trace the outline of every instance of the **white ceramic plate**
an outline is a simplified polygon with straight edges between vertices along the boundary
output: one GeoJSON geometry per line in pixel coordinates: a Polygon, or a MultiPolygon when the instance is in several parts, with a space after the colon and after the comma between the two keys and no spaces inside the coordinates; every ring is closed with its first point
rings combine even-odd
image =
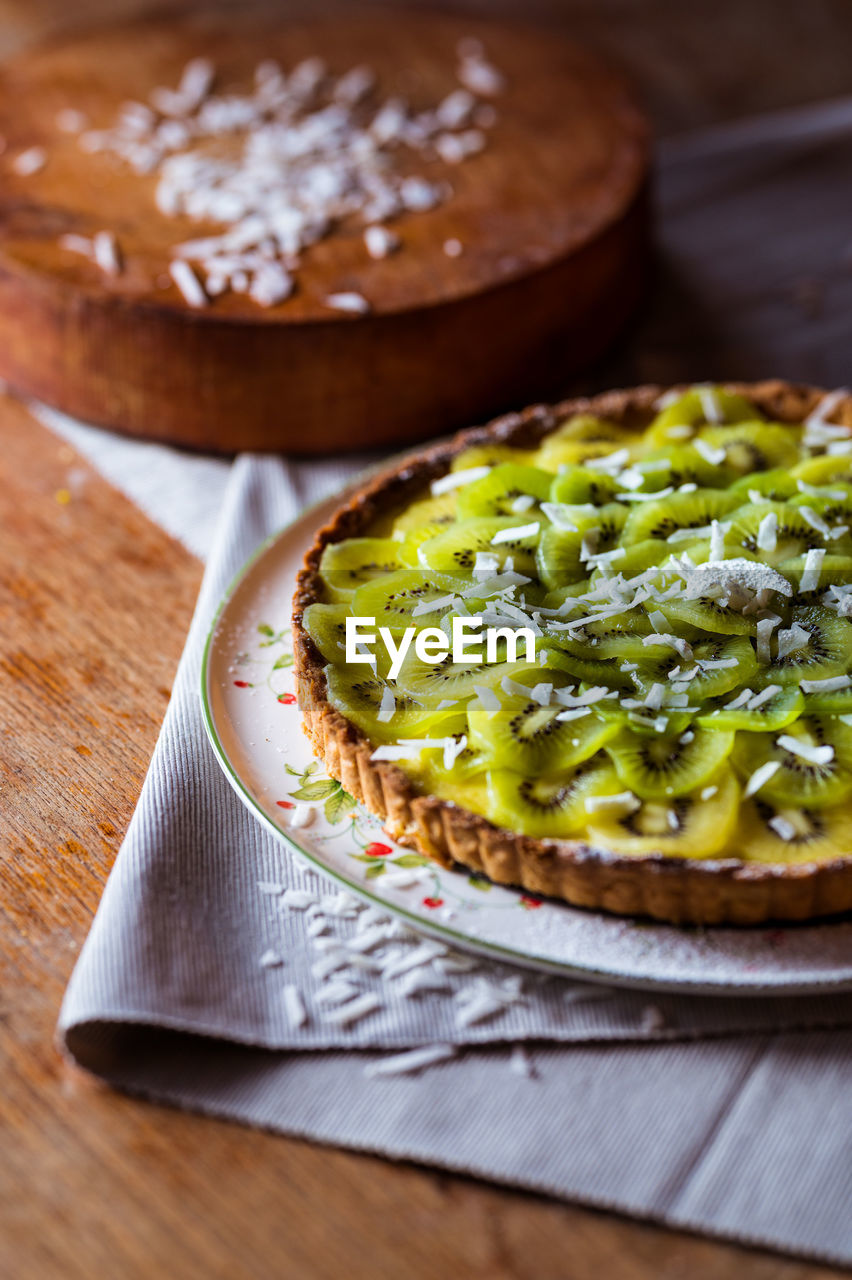
{"type": "Polygon", "coordinates": [[[278,836],[322,871],[361,896],[401,916],[417,928],[475,952],[572,977],[636,987],[711,993],[776,994],[852,989],[852,922],[746,929],[689,929],[621,919],[545,901],[440,867],[388,840],[377,819],[355,804],[314,759],[301,725],[293,691],[290,610],[294,584],[306,547],[340,502],[339,496],[310,511],[264,544],[244,569],[222,605],[208,639],[202,670],[202,697],[206,727],[218,759],[242,802],[278,836]]]}

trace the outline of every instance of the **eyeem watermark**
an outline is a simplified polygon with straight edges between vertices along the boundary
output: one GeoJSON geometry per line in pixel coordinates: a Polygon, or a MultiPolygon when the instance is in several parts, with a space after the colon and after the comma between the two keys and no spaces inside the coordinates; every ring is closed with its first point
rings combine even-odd
{"type": "Polygon", "coordinates": [[[382,642],[391,661],[388,678],[396,679],[412,643],[417,658],[425,664],[438,665],[451,656],[454,663],[472,665],[493,664],[500,660],[517,661],[519,647],[523,644],[525,661],[535,663],[535,633],[529,627],[484,627],[480,618],[454,616],[451,621],[451,631],[449,635],[441,627],[427,627],[419,630],[412,625],[396,636],[386,627],[377,627],[376,617],[349,617],[345,621],[345,662],[375,664],[377,659],[372,647],[382,642]],[[505,653],[498,654],[498,644],[505,642],[505,653]]]}

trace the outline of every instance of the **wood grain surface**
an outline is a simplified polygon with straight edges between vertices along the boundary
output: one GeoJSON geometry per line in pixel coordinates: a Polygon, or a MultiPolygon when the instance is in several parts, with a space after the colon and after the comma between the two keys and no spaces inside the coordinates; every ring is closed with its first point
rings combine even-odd
{"type": "MultiPolygon", "coordinates": [[[[202,567],[12,400],[0,397],[0,1009],[0,1276],[5,1280],[171,1279],[287,1280],[436,1280],[840,1280],[842,1272],[686,1235],[428,1170],[325,1148],[147,1105],[115,1094],[62,1062],[52,1040],[61,995],[134,806],[157,733],[201,575],[202,567]]],[[[701,0],[674,7],[669,0],[525,0],[524,16],[594,40],[639,72],[659,127],[666,132],[847,90],[849,13],[846,0],[755,0],[701,0]]],[[[81,20],[140,11],[146,0],[0,0],[0,54],[81,20]]],[[[471,0],[466,11],[518,12],[518,0],[471,0]]]]}
{"type": "Polygon", "coordinates": [[[0,399],[0,637],[0,1073],[0,1275],[11,1280],[64,1280],[226,1277],[230,1280],[340,1280],[439,1280],[600,1280],[818,1280],[839,1272],[716,1243],[437,1172],[315,1146],[149,1105],[116,1095],[62,1061],[51,1042],[61,995],[133,809],[161,720],[200,579],[201,567],[14,401],[0,399]]]}
{"type": "Polygon", "coordinates": [[[14,387],[77,416],[136,434],[217,450],[282,448],[291,453],[329,452],[418,439],[486,417],[501,407],[551,393],[605,348],[635,308],[647,274],[649,146],[647,124],[624,77],[577,44],[524,27],[422,12],[373,13],[344,7],[333,15],[292,23],[267,3],[222,17],[209,13],[111,24],[39,46],[0,68],[0,178],[0,372],[14,387]],[[162,215],[155,204],[157,176],[136,174],[109,153],[88,154],[56,122],[60,110],[81,110],[95,131],[112,126],[124,101],[145,102],[156,85],[174,86],[191,57],[207,56],[217,69],[216,91],[251,87],[255,66],[272,57],[286,70],[319,53],[335,75],[364,64],[375,70],[379,88],[365,119],[389,96],[400,96],[420,113],[458,87],[456,47],[473,29],[507,79],[485,150],[459,165],[403,155],[402,169],[451,186],[450,198],[430,212],[406,212],[392,222],[402,247],[382,260],[371,260],[363,242],[363,220],[352,216],[301,255],[293,296],[270,308],[230,290],[201,308],[190,308],[167,273],[173,245],[222,232],[218,223],[162,215]],[[61,242],[66,235],[90,237],[105,229],[117,236],[124,270],[112,276],[61,242]],[[358,292],[371,306],[364,317],[333,310],[325,299],[340,292],[358,292]],[[18,174],[15,159],[32,147],[42,147],[47,161],[38,173],[18,174]],[[452,237],[464,246],[460,257],[448,257],[442,246],[452,237]]]}

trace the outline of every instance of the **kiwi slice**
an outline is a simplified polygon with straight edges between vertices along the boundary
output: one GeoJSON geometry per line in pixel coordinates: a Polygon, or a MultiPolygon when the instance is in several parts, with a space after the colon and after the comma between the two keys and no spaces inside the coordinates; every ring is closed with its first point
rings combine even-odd
{"type": "Polygon", "coordinates": [[[755,409],[746,399],[717,387],[708,386],[688,390],[665,406],[652,421],[646,430],[644,438],[649,447],[659,448],[688,441],[703,424],[713,421],[736,422],[755,418],[755,409]]]}
{"type": "Polygon", "coordinates": [[[569,505],[582,504],[590,504],[601,506],[613,502],[620,488],[614,478],[603,471],[598,471],[578,465],[562,464],[556,477],[552,479],[549,497],[551,502],[569,505]]]}
{"type": "Polygon", "coordinates": [[[799,556],[783,562],[778,566],[778,570],[788,581],[794,589],[787,602],[790,605],[802,607],[814,605],[821,601],[828,587],[834,584],[845,584],[852,581],[852,546],[847,554],[826,554],[820,564],[816,584],[803,590],[801,585],[803,575],[807,567],[806,557],[799,556]]]}
{"type": "Polygon", "coordinates": [[[605,811],[589,817],[588,838],[590,842],[626,855],[661,854],[666,856],[707,857],[721,852],[729,841],[736,825],[739,806],[740,789],[731,770],[725,766],[699,789],[664,802],[658,799],[647,800],[629,812],[605,811]]]}
{"type": "Polygon", "coordinates": [[[804,518],[799,510],[788,503],[767,502],[759,504],[749,504],[740,508],[733,517],[732,526],[726,537],[726,543],[729,548],[737,548],[736,554],[742,549],[772,567],[780,567],[782,563],[824,546],[823,536],[804,518]],[[774,546],[771,550],[759,546],[760,526],[773,513],[776,520],[774,546]]]}
{"type": "MultiPolygon", "coordinates": [[[[573,583],[548,590],[544,596],[542,603],[544,608],[548,610],[557,610],[564,605],[566,600],[584,596],[593,588],[590,578],[573,583]]],[[[586,606],[585,601],[579,600],[576,606],[576,610],[585,610],[586,606]]],[[[566,611],[565,617],[569,616],[566,611]]]]}
{"type": "MultiPolygon", "coordinates": [[[[439,767],[420,768],[417,763],[402,761],[398,765],[410,775],[422,793],[437,796],[464,809],[487,818],[489,814],[489,801],[486,774],[475,774],[461,778],[439,767]]],[[[431,753],[423,752],[424,756],[431,753]]]]}
{"type": "Polygon", "coordinates": [[[697,724],[704,729],[729,731],[733,730],[770,731],[780,730],[791,724],[804,711],[805,701],[800,690],[793,684],[774,683],[764,675],[749,683],[749,679],[742,679],[744,687],[736,696],[715,699],[705,707],[702,714],[697,717],[697,724]],[[750,697],[744,699],[743,695],[750,687],[752,692],[750,697]]]}
{"type": "Polygon", "coordinates": [[[762,801],[781,806],[821,808],[840,803],[852,790],[852,728],[836,718],[808,710],[778,736],[762,733],[737,733],[731,761],[744,779],[751,779],[762,766],[772,763],[778,766],[759,789],[758,798],[762,801]],[[818,759],[807,758],[816,751],[821,753],[818,759]],[[801,744],[797,750],[792,749],[794,744],[801,744]]]}
{"type": "Polygon", "coordinates": [[[687,626],[712,633],[747,636],[756,634],[756,620],[753,614],[746,615],[710,596],[701,596],[694,599],[662,600],[657,607],[671,624],[676,633],[683,634],[683,626],[687,626]]]}
{"type": "Polygon", "coordinates": [[[485,443],[468,447],[455,456],[450,465],[451,472],[462,471],[484,466],[495,466],[502,463],[511,463],[519,465],[535,465],[537,461],[534,451],[518,449],[510,445],[490,441],[485,443]]]}
{"type": "Polygon", "coordinates": [[[825,715],[852,715],[852,686],[827,692],[819,693],[810,692],[805,696],[804,704],[807,711],[825,715]]]}
{"type": "Polygon", "coordinates": [[[783,502],[798,493],[796,481],[790,471],[784,468],[774,468],[774,469],[751,475],[745,475],[736,480],[730,487],[730,492],[742,494],[743,503],[752,501],[751,494],[758,494],[763,501],[783,502]]]}
{"type": "Polygon", "coordinates": [[[795,466],[800,459],[799,444],[802,429],[795,426],[751,421],[739,421],[735,425],[702,427],[697,437],[712,449],[724,449],[723,467],[739,476],[795,466]]]}
{"type": "Polygon", "coordinates": [[[721,765],[730,753],[734,742],[734,733],[721,731],[711,732],[697,728],[686,744],[678,736],[666,734],[656,737],[639,735],[631,730],[623,730],[605,746],[623,783],[639,796],[648,799],[665,799],[686,794],[703,784],[721,765]]]}
{"type": "Polygon", "coordinates": [[[457,515],[460,520],[479,517],[523,515],[528,510],[537,511],[539,503],[548,499],[554,478],[550,472],[535,467],[506,462],[495,466],[487,476],[457,490],[457,515]]]}
{"type": "Polygon", "coordinates": [[[302,616],[302,626],[323,657],[331,663],[342,664],[345,660],[345,651],[346,619],[352,615],[348,604],[331,604],[313,603],[306,608],[302,616]]]}
{"type": "Polygon", "coordinates": [[[738,855],[746,860],[787,865],[829,861],[835,858],[849,856],[852,846],[848,813],[845,807],[816,809],[772,806],[759,800],[748,803],[743,813],[737,843],[738,855]]]}
{"type": "Polygon", "coordinates": [[[768,683],[797,683],[801,679],[819,679],[844,674],[852,656],[852,622],[819,605],[792,608],[789,612],[789,628],[775,631],[772,649],[777,656],[762,669],[768,683]],[[798,647],[779,657],[777,648],[788,638],[785,634],[788,630],[793,633],[790,639],[795,639],[802,633],[807,633],[808,639],[798,647]]]}
{"type": "Polygon", "coordinates": [[[399,559],[407,566],[415,567],[419,564],[418,557],[419,546],[428,539],[436,536],[456,523],[456,492],[452,491],[432,498],[428,498],[413,504],[411,508],[397,517],[392,526],[392,536],[400,542],[399,559]]]}
{"type": "Polygon", "coordinates": [[[564,423],[546,437],[539,449],[537,463],[544,468],[555,472],[563,464],[581,464],[588,460],[606,456],[624,447],[632,451],[637,448],[640,438],[636,432],[616,423],[589,415],[578,415],[564,423]]]}
{"type": "Polygon", "coordinates": [[[815,486],[832,485],[836,482],[852,484],[852,456],[823,455],[806,459],[800,462],[790,470],[793,478],[815,486]]]}
{"type": "Polygon", "coordinates": [[[618,654],[622,660],[635,664],[633,679],[640,689],[647,690],[657,682],[667,688],[677,685],[687,692],[691,703],[696,704],[706,698],[722,694],[748,682],[758,669],[754,649],[748,636],[704,637],[691,643],[691,655],[684,656],[668,645],[646,645],[637,637],[610,640],[606,645],[606,654],[618,654]],[[677,677],[669,674],[678,669],[677,677]]]}
{"type": "Polygon", "coordinates": [[[421,543],[417,552],[420,565],[427,569],[445,573],[469,572],[474,570],[477,552],[483,552],[497,556],[502,566],[510,559],[514,571],[532,576],[535,572],[535,558],[540,520],[517,517],[478,518],[460,521],[436,536],[421,543]],[[512,533],[512,529],[522,530],[516,537],[512,533]]]}
{"type": "MultiPolygon", "coordinates": [[[[450,610],[445,606],[435,611],[413,613],[421,610],[432,601],[444,600],[459,593],[469,585],[466,580],[414,568],[399,570],[384,577],[373,579],[357,589],[351,600],[351,612],[354,616],[375,618],[377,626],[385,626],[394,633],[402,632],[412,625],[418,628],[438,626],[450,610]]],[[[478,606],[472,601],[468,601],[473,610],[478,606]]]]}
{"type": "Polygon", "coordinates": [[[320,562],[319,571],[327,593],[332,601],[343,602],[350,599],[357,588],[367,581],[393,572],[403,566],[399,556],[400,544],[389,538],[350,538],[341,542],[328,544],[324,549],[320,562]]]}
{"type": "Polygon", "coordinates": [[[331,665],[325,668],[325,674],[328,698],[334,707],[372,739],[381,742],[394,741],[408,737],[437,736],[465,730],[466,721],[464,705],[437,710],[434,702],[430,705],[407,694],[391,682],[387,682],[377,675],[366,664],[359,670],[331,665]],[[395,709],[390,720],[378,720],[386,688],[391,689],[395,699],[395,709]]]}
{"type": "Polygon", "coordinates": [[[593,549],[595,554],[609,550],[617,543],[626,522],[628,514],[623,505],[616,501],[598,506],[588,503],[569,504],[565,503],[559,505],[558,518],[554,520],[554,527],[563,532],[578,532],[586,536],[587,544],[593,549]]]}
{"type": "Polygon", "coordinates": [[[502,710],[495,712],[488,711],[477,701],[470,702],[467,713],[471,744],[479,748],[488,759],[492,767],[514,768],[532,776],[549,769],[567,769],[590,757],[618,732],[618,725],[602,720],[594,715],[591,709],[579,709],[584,713],[565,720],[566,709],[559,704],[544,706],[532,699],[513,697],[504,697],[502,710]]]}
{"type": "Polygon", "coordinates": [[[617,723],[621,730],[626,730],[638,736],[658,739],[665,736],[679,738],[692,727],[695,708],[653,710],[644,708],[630,709],[624,706],[625,697],[621,701],[603,700],[594,706],[595,713],[605,720],[617,723]]]}
{"type": "Polygon", "coordinates": [[[579,529],[586,537],[595,554],[605,553],[613,549],[619,542],[629,514],[621,503],[614,502],[598,508],[594,515],[588,513],[577,521],[579,529]]]}
{"type": "Polygon", "coordinates": [[[609,763],[594,758],[574,769],[548,773],[537,777],[527,777],[507,769],[494,769],[488,773],[488,817],[496,825],[534,837],[559,839],[571,836],[581,831],[587,820],[585,798],[594,795],[615,795],[624,789],[609,763]]]}
{"type": "Polygon", "coordinates": [[[655,538],[647,538],[627,544],[622,534],[619,554],[606,568],[602,567],[593,570],[592,581],[596,582],[603,578],[610,578],[616,573],[620,573],[626,578],[634,577],[669,560],[675,551],[680,555],[692,552],[694,545],[675,547],[669,545],[666,541],[655,538]]]}
{"type": "Polygon", "coordinates": [[[833,484],[824,486],[809,486],[817,491],[811,493],[798,491],[790,500],[794,507],[809,508],[823,519],[830,526],[835,523],[848,522],[852,514],[852,483],[837,481],[833,484]]]}
{"type": "Polygon", "coordinates": [[[672,444],[667,447],[653,450],[636,463],[633,469],[643,475],[642,492],[658,491],[671,486],[677,488],[685,483],[704,488],[720,488],[725,486],[732,477],[732,472],[719,465],[709,461],[694,446],[672,444]]]}
{"type": "Polygon", "coordinates": [[[583,535],[551,525],[545,529],[540,538],[536,554],[536,571],[540,580],[549,588],[558,588],[586,578],[588,570],[580,558],[583,547],[583,535]]]}
{"type": "Polygon", "coordinates": [[[394,535],[406,535],[427,528],[433,530],[433,536],[454,522],[456,518],[456,491],[451,491],[441,495],[425,498],[413,504],[396,516],[392,526],[394,535]]]}
{"type": "Polygon", "coordinates": [[[441,785],[450,779],[457,783],[483,774],[489,766],[484,754],[477,746],[471,743],[467,731],[457,731],[446,736],[451,737],[461,749],[454,752],[452,764],[449,770],[444,765],[444,744],[431,748],[424,748],[420,755],[416,769],[426,787],[431,791],[435,790],[431,783],[441,785]]]}
{"type": "Polygon", "coordinates": [[[628,514],[620,504],[614,503],[598,507],[563,507],[564,517],[576,526],[576,531],[562,528],[555,524],[545,528],[540,538],[536,554],[536,566],[539,579],[549,588],[554,589],[587,577],[589,573],[588,558],[612,550],[618,542],[628,514]]]}
{"type": "MultiPolygon", "coordinates": [[[[671,535],[681,530],[706,528],[715,520],[721,520],[738,505],[738,498],[725,490],[709,489],[698,489],[689,493],[675,493],[657,501],[649,501],[639,504],[630,514],[623,529],[623,540],[626,544],[637,543],[645,539],[667,540],[671,535]]],[[[668,549],[680,551],[680,546],[668,549]]]]}
{"type": "Polygon", "coordinates": [[[620,613],[594,618],[571,630],[559,625],[559,620],[548,620],[545,624],[545,633],[548,643],[552,642],[565,652],[582,657],[596,659],[613,657],[624,658],[624,646],[633,643],[641,646],[641,638],[651,633],[652,629],[648,616],[642,607],[620,613]]]}
{"type": "Polygon", "coordinates": [[[546,635],[545,640],[539,642],[539,650],[547,654],[546,667],[547,673],[557,673],[563,680],[573,684],[578,682],[591,686],[607,685],[612,690],[631,690],[633,686],[629,675],[619,670],[620,660],[616,658],[596,658],[579,655],[564,651],[546,635]]]}
{"type": "MultiPolygon", "coordinates": [[[[402,691],[423,703],[433,703],[441,700],[473,697],[477,685],[491,687],[498,685],[505,676],[520,683],[523,676],[528,673],[535,677],[534,683],[546,680],[543,670],[537,663],[530,664],[520,660],[512,663],[498,661],[494,664],[454,663],[451,654],[441,661],[424,663],[418,658],[412,645],[408,650],[399,670],[397,684],[402,691]]],[[[525,652],[522,645],[518,652],[525,652]]],[[[477,652],[472,645],[471,652],[477,652]]]]}

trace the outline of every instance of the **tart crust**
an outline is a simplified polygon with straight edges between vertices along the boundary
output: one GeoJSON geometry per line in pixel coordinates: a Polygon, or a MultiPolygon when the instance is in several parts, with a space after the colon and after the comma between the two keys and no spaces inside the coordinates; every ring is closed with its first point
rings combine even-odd
{"type": "MultiPolygon", "coordinates": [[[[449,867],[457,863],[498,883],[563,900],[573,905],[681,924],[757,924],[769,921],[807,921],[852,910],[852,854],[829,862],[793,865],[749,863],[734,859],[688,859],[659,854],[627,856],[577,840],[544,840],[508,831],[452,802],[420,792],[410,777],[393,763],[372,761],[373,743],[327,701],[324,660],[301,625],[303,610],[323,596],[318,566],[325,545],[351,537],[363,536],[380,516],[413,500],[431,480],[443,474],[452,457],[470,446],[498,441],[522,448],[534,447],[565,418],[586,412],[640,429],[653,418],[655,402],[668,388],[647,386],[527,408],[411,455],[375,476],[351,497],[317,535],[299,576],[292,608],[297,692],[307,734],[329,773],[382,820],[391,838],[449,867]]],[[[815,409],[825,392],[776,380],[754,384],[726,383],[724,389],[741,394],[774,421],[800,422],[815,409]]],[[[852,426],[852,395],[836,406],[831,419],[852,426]]]]}

